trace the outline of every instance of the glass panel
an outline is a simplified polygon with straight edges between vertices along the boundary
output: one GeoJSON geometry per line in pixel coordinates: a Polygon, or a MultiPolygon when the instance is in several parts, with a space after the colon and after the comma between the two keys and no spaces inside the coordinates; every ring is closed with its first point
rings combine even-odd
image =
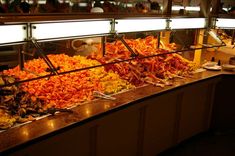
{"type": "MultiPolygon", "coordinates": [[[[234,63],[235,57],[234,59],[235,53],[235,48],[233,40],[234,33],[235,31],[231,29],[223,29],[225,30],[219,29],[213,29],[208,33],[208,37],[207,44],[210,45],[224,45],[222,46],[211,48],[205,49],[205,53],[203,53],[203,58],[204,62],[211,61],[213,61],[221,64],[223,69],[224,64],[230,71],[234,69],[234,66],[228,66],[228,67],[225,65],[230,64],[235,65],[235,61],[234,63]]],[[[225,70],[227,70],[226,68],[225,70]]]]}
{"type": "Polygon", "coordinates": [[[172,31],[170,35],[171,35],[170,40],[170,42],[172,42],[176,44],[177,50],[188,49],[190,48],[190,46],[194,45],[196,41],[195,42],[195,37],[191,37],[196,35],[196,30],[178,30],[176,31],[172,31]]]}
{"type": "MultiPolygon", "coordinates": [[[[33,43],[22,46],[25,61],[23,70],[19,70],[19,66],[0,72],[0,84],[10,83],[21,80],[25,82],[13,86],[0,88],[1,94],[4,93],[12,94],[10,104],[7,96],[1,96],[4,100],[2,109],[7,112],[9,116],[14,116],[25,119],[24,121],[46,114],[50,113],[49,110],[72,108],[90,101],[98,97],[112,100],[116,99],[112,95],[148,85],[151,85],[163,88],[174,83],[176,78],[182,78],[191,77],[193,72],[196,68],[195,64],[190,60],[193,60],[194,52],[186,51],[179,53],[174,50],[183,49],[183,44],[174,38],[169,41],[169,37],[172,32],[143,32],[139,33],[129,33],[117,36],[108,36],[105,38],[88,38],[68,40],[54,41],[38,43],[41,48],[36,48],[33,43]],[[44,60],[45,58],[41,53],[48,57],[58,73],[59,74],[48,77],[44,77],[52,72],[44,60]],[[14,100],[18,100],[17,107],[12,110],[11,104],[15,102],[14,100]],[[104,47],[101,41],[106,41],[104,47]],[[105,53],[102,51],[105,46],[105,53]]],[[[5,53],[3,63],[7,64],[7,58],[14,54],[16,57],[10,59],[17,60],[17,49],[10,47],[2,50],[7,50],[14,51],[14,53],[5,53]]],[[[183,39],[187,37],[192,38],[194,34],[194,30],[191,32],[182,32],[183,39]]],[[[189,41],[186,46],[190,46],[195,41],[189,41]]],[[[16,123],[19,121],[14,121],[10,127],[16,123]]]]}
{"type": "Polygon", "coordinates": [[[219,52],[226,53],[226,54],[234,56],[235,54],[235,47],[234,40],[235,34],[235,30],[229,29],[217,29],[219,30],[214,30],[220,38],[226,45],[227,46],[221,47],[217,50],[219,50],[219,52]]]}
{"type": "Polygon", "coordinates": [[[19,64],[18,61],[18,54],[17,47],[15,46],[3,46],[5,47],[0,47],[0,71],[10,68],[17,66],[19,64]]]}
{"type": "MultiPolygon", "coordinates": [[[[25,75],[28,72],[29,75],[21,79],[24,80],[40,76],[44,76],[50,74],[52,72],[40,53],[42,52],[49,57],[50,61],[58,71],[60,73],[79,69],[83,66],[65,66],[62,62],[71,59],[68,57],[79,56],[83,56],[97,60],[106,63],[118,61],[122,61],[132,59],[136,59],[132,57],[134,56],[143,57],[147,57],[153,55],[163,54],[167,52],[173,52],[177,50],[182,50],[189,49],[191,45],[194,45],[194,38],[191,37],[195,35],[195,30],[181,30],[183,31],[161,32],[152,32],[130,33],[124,34],[114,37],[113,36],[89,38],[54,41],[38,43],[41,48],[36,47],[33,43],[28,44],[24,46],[23,51],[25,62],[25,75]],[[105,47],[102,47],[102,40],[105,40],[105,47]],[[40,61],[33,60],[40,58],[40,61]],[[103,53],[103,48],[105,48],[105,53],[103,53]],[[26,63],[29,61],[31,63],[26,63]],[[106,59],[107,56],[108,62],[106,59]]],[[[17,49],[10,47],[15,57],[11,58],[9,52],[6,58],[10,58],[14,61],[14,65],[18,65],[17,49]]],[[[192,60],[193,54],[185,54],[188,59],[192,60]]],[[[97,65],[98,64],[90,64],[82,67],[86,67],[97,65]]],[[[8,63],[5,58],[2,63],[6,65],[8,63]]]]}

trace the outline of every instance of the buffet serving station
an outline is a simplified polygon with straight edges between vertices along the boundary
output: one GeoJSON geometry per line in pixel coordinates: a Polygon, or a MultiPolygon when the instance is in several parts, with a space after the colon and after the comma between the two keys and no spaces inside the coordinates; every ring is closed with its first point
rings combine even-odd
{"type": "MultiPolygon", "coordinates": [[[[234,77],[233,71],[213,71],[193,72],[190,64],[200,67],[202,50],[210,48],[215,48],[225,46],[224,42],[214,45],[205,44],[202,37],[212,28],[224,28],[219,17],[209,29],[208,24],[213,21],[206,18],[174,17],[155,17],[151,16],[131,17],[112,17],[101,15],[97,18],[86,19],[82,16],[79,20],[74,16],[64,18],[53,16],[44,18],[30,17],[25,20],[20,17],[14,22],[4,17],[6,22],[0,26],[0,33],[7,37],[0,39],[1,46],[13,45],[18,47],[19,59],[19,68],[2,72],[13,76],[18,76],[14,72],[18,71],[31,72],[34,76],[23,78],[19,75],[20,80],[4,83],[1,88],[16,86],[33,82],[52,81],[56,77],[83,72],[90,69],[95,76],[93,69],[109,67],[114,65],[131,63],[132,67],[145,60],[159,57],[166,60],[165,56],[169,56],[183,64],[187,64],[187,68],[175,66],[183,72],[189,69],[190,73],[186,76],[166,73],[172,78],[167,78],[167,82],[157,78],[149,79],[149,70],[160,70],[161,65],[142,71],[145,75],[144,79],[134,80],[127,82],[122,86],[123,90],[112,91],[108,94],[98,91],[99,98],[78,101],[77,105],[63,105],[65,100],[51,113],[48,108],[47,113],[37,111],[43,115],[21,123],[17,123],[0,132],[0,153],[10,155],[41,155],[45,154],[72,155],[76,153],[80,155],[155,155],[169,148],[174,146],[191,137],[212,128],[231,128],[234,120],[233,113],[229,93],[225,94],[227,90],[235,85],[233,81],[234,77]],[[101,64],[91,63],[92,66],[87,65],[77,68],[59,68],[55,63],[59,55],[54,57],[45,55],[41,44],[47,42],[74,39],[81,39],[91,37],[101,37],[100,52],[95,56],[110,57],[108,61],[101,58],[101,64]],[[161,39],[168,31],[195,29],[197,34],[195,45],[187,49],[178,50],[171,47],[169,42],[161,43],[161,39]],[[146,32],[157,32],[157,39],[150,38],[155,48],[160,49],[168,48],[167,51],[161,50],[155,53],[139,51],[133,48],[131,43],[137,41],[125,38],[125,34],[134,33],[144,33],[146,32]],[[47,69],[47,73],[32,73],[31,68],[25,59],[26,44],[31,44],[36,50],[37,54],[47,69]],[[113,48],[107,41],[110,36],[128,50],[127,56],[110,61],[114,56],[107,45],[113,48]],[[194,52],[191,62],[185,60],[179,53],[187,53],[189,50],[194,52]],[[221,101],[226,101],[225,105],[230,107],[221,107],[221,101]],[[140,82],[148,82],[141,85],[135,85],[140,82]],[[15,35],[8,35],[11,31],[15,35]]],[[[230,22],[235,19],[230,19],[226,26],[233,29],[235,24],[230,22]]],[[[25,87],[27,91],[33,93],[38,92],[30,89],[37,83],[32,83],[31,88],[25,87]]],[[[140,43],[146,43],[147,37],[140,43]]],[[[41,97],[48,102],[48,97],[41,97]]],[[[220,41],[218,36],[213,37],[220,41]]],[[[22,116],[22,111],[17,113],[22,116]]],[[[83,58],[77,58],[82,62],[83,58]]],[[[71,58],[66,56],[67,60],[71,58]]]]}

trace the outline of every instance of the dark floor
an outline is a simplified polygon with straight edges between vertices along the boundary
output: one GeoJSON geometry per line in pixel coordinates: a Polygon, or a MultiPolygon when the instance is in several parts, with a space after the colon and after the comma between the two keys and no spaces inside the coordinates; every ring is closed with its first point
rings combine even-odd
{"type": "Polygon", "coordinates": [[[226,131],[208,132],[194,137],[185,142],[184,142],[176,147],[162,153],[157,156],[235,156],[235,131],[233,130],[228,130],[226,131]]]}

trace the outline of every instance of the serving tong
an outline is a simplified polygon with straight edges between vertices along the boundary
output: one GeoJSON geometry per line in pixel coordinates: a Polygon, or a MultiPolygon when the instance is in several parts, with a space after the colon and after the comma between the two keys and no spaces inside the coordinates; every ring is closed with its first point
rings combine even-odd
{"type": "Polygon", "coordinates": [[[93,96],[100,98],[106,99],[109,100],[116,100],[116,98],[109,95],[107,95],[101,92],[97,91],[93,91],[93,96]]]}
{"type": "Polygon", "coordinates": [[[155,83],[151,81],[145,81],[145,82],[155,86],[158,87],[164,88],[166,86],[163,84],[159,83],[155,83]]]}
{"type": "Polygon", "coordinates": [[[44,113],[54,115],[59,112],[65,112],[72,113],[74,112],[70,109],[64,108],[66,109],[56,108],[51,108],[47,109],[44,113]]]}

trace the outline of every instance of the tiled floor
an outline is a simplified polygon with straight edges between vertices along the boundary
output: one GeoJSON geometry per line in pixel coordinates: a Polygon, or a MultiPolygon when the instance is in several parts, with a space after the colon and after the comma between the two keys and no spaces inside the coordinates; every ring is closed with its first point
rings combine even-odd
{"type": "Polygon", "coordinates": [[[160,154],[157,156],[235,156],[235,133],[234,129],[229,131],[217,132],[210,132],[198,135],[174,148],[171,149],[160,154]]]}

